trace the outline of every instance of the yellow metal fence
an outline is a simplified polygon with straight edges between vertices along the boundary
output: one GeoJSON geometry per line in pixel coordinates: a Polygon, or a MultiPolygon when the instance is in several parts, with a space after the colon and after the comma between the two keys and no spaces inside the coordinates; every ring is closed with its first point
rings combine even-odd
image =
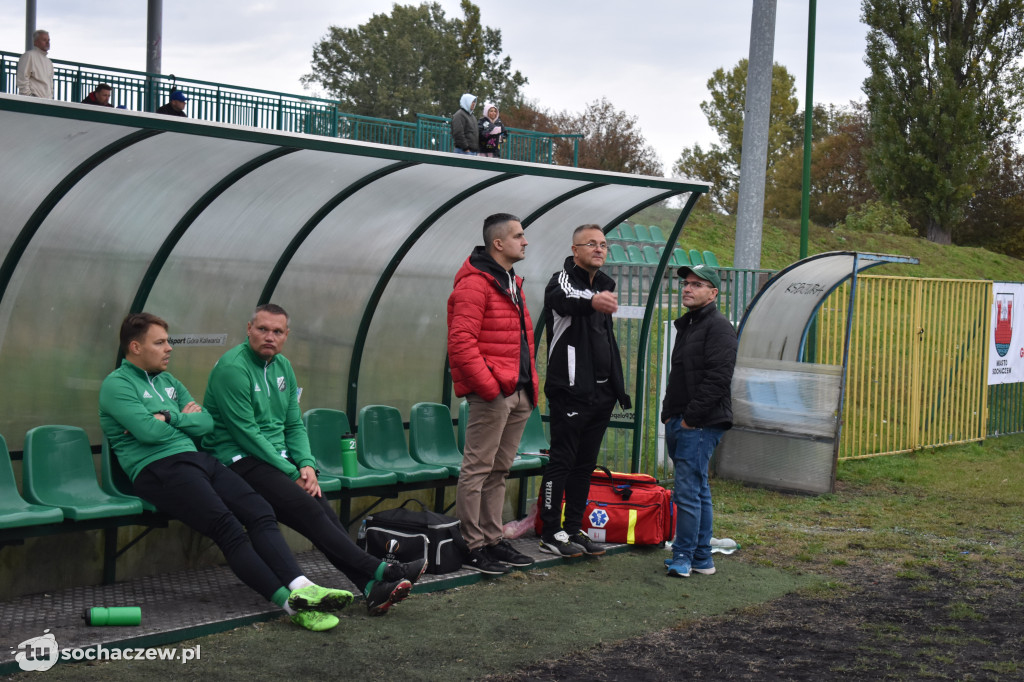
{"type": "MultiPolygon", "coordinates": [[[[858,280],[846,384],[839,459],[849,459],[909,451],[927,447],[982,440],[986,436],[988,327],[992,287],[989,281],[862,276],[858,280]]],[[[818,362],[841,365],[850,286],[847,282],[827,299],[819,312],[815,348],[818,362]]]]}

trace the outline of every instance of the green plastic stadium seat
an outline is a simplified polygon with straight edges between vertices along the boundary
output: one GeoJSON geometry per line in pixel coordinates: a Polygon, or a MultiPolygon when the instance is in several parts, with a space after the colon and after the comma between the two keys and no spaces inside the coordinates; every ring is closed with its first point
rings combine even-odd
{"type": "Polygon", "coordinates": [[[358,475],[354,476],[346,476],[343,471],[340,438],[351,431],[350,424],[344,411],[322,408],[313,408],[304,413],[303,418],[306,427],[312,453],[317,463],[317,467],[322,473],[338,481],[339,488],[351,489],[393,485],[399,479],[394,472],[372,470],[357,462],[358,475]]]}
{"type": "MultiPolygon", "coordinates": [[[[672,252],[669,257],[667,264],[666,274],[670,274],[674,276],[674,272],[672,270],[679,267],[679,265],[676,260],[675,252],[672,252]]],[[[666,248],[665,246],[661,246],[657,248],[657,251],[659,259],[663,256],[666,248]]]]}
{"type": "Polygon", "coordinates": [[[703,259],[700,251],[696,249],[690,249],[689,256],[690,264],[695,266],[698,265],[703,264],[703,259]]]}
{"type": "Polygon", "coordinates": [[[54,523],[60,523],[63,519],[63,512],[57,507],[32,504],[25,501],[21,496],[18,490],[8,449],[5,440],[0,435],[0,529],[16,528],[54,523]]]}
{"type": "Polygon", "coordinates": [[[720,267],[718,260],[714,253],[708,250],[703,250],[703,257],[704,263],[708,265],[716,268],[720,267]]]}
{"type": "Polygon", "coordinates": [[[458,476],[462,461],[462,455],[458,448],[450,412],[447,406],[435,403],[423,402],[413,405],[410,415],[409,446],[410,453],[414,459],[422,464],[433,466],[446,467],[452,476],[458,476]]]}
{"type": "Polygon", "coordinates": [[[114,497],[122,497],[130,499],[139,499],[145,511],[154,512],[158,509],[151,503],[136,496],[131,481],[116,456],[110,449],[108,440],[104,435],[102,439],[101,456],[101,489],[106,493],[114,497]]]}
{"type": "Polygon", "coordinates": [[[652,245],[645,245],[642,250],[645,260],[648,265],[657,266],[660,261],[660,255],[657,249],[652,245]]]}
{"type": "Polygon", "coordinates": [[[358,459],[364,466],[372,469],[395,472],[400,483],[444,479],[449,477],[448,468],[429,466],[416,462],[411,456],[407,447],[401,414],[396,408],[382,405],[370,405],[362,408],[359,413],[358,446],[358,459]]]}
{"type": "Polygon", "coordinates": [[[24,492],[26,500],[33,503],[60,507],[66,519],[85,520],[142,513],[143,508],[140,500],[115,497],[104,492],[98,484],[88,434],[82,429],[71,426],[50,425],[37,427],[27,432],[24,447],[24,492]]]}
{"type": "Polygon", "coordinates": [[[636,235],[633,227],[627,223],[620,223],[619,228],[620,238],[624,241],[632,242],[637,241],[636,235]]]}
{"type": "Polygon", "coordinates": [[[654,243],[663,245],[667,243],[667,241],[660,227],[651,225],[649,229],[651,238],[654,243]]]}
{"type": "Polygon", "coordinates": [[[677,265],[677,267],[690,266],[691,264],[686,250],[677,247],[673,251],[673,255],[677,265]]]}
{"type": "Polygon", "coordinates": [[[619,262],[614,255],[610,244],[609,248],[604,265],[618,265],[625,264],[619,262]]]}
{"type": "Polygon", "coordinates": [[[618,225],[609,230],[606,234],[606,239],[611,240],[622,240],[618,225]]]}
{"type": "Polygon", "coordinates": [[[629,259],[622,245],[613,243],[609,245],[609,260],[615,264],[622,265],[629,263],[629,259]]]}
{"type": "Polygon", "coordinates": [[[633,265],[646,265],[642,250],[638,244],[630,244],[627,249],[629,263],[633,265]]]}
{"type": "Polygon", "coordinates": [[[518,450],[520,454],[527,455],[541,455],[546,456],[550,448],[550,444],[544,432],[543,424],[539,410],[536,406],[530,416],[525,427],[518,450]]]}
{"type": "Polygon", "coordinates": [[[635,226],[636,241],[643,243],[651,243],[652,241],[648,228],[645,226],[639,224],[635,226]]]}

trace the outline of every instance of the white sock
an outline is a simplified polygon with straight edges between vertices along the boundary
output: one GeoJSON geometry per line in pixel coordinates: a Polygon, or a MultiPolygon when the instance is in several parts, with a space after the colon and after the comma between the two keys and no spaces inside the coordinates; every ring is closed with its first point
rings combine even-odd
{"type": "Polygon", "coordinates": [[[283,607],[282,607],[289,616],[295,615],[297,613],[293,608],[292,609],[288,603],[285,603],[283,607]]]}
{"type": "Polygon", "coordinates": [[[315,584],[304,575],[300,575],[290,582],[287,587],[288,587],[289,591],[294,591],[301,588],[311,586],[315,584]]]}

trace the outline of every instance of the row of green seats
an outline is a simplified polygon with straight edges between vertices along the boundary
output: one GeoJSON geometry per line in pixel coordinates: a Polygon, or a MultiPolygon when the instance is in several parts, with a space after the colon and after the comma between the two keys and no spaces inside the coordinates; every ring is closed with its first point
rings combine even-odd
{"type": "MultiPolygon", "coordinates": [[[[0,436],[0,530],[75,521],[131,516],[155,511],[155,507],[133,495],[131,483],[104,439],[102,448],[100,483],[93,466],[92,449],[86,430],[75,426],[51,425],[34,428],[26,434],[23,458],[22,492],[19,491],[6,441],[0,436]]],[[[360,410],[357,452],[358,465],[356,475],[346,475],[342,469],[340,441],[351,429],[347,416],[341,410],[311,409],[304,416],[314,456],[322,473],[320,484],[324,492],[337,492],[343,488],[364,488],[441,479],[457,476],[462,457],[465,424],[468,420],[468,403],[463,403],[460,413],[458,442],[448,407],[433,403],[419,403],[412,408],[408,447],[401,415],[396,408],[374,404],[360,410]]],[[[545,461],[540,455],[549,449],[538,410],[533,410],[512,471],[540,469],[545,461]]]]}
{"type": "MultiPolygon", "coordinates": [[[[343,470],[340,442],[343,435],[352,433],[346,414],[339,410],[320,408],[308,410],[303,417],[306,425],[312,452],[322,473],[320,483],[323,490],[330,492],[343,488],[359,488],[457,477],[461,466],[465,427],[468,420],[468,402],[462,403],[457,440],[449,408],[442,404],[423,402],[413,406],[410,414],[408,446],[400,411],[393,407],[381,405],[365,406],[359,413],[357,443],[357,473],[347,476],[343,470]]],[[[520,453],[512,467],[512,472],[538,469],[543,466],[537,434],[538,429],[545,453],[547,449],[539,412],[535,409],[529,420],[519,448],[520,453]]]]}
{"type": "Polygon", "coordinates": [[[665,245],[667,241],[660,227],[654,226],[633,225],[624,222],[612,229],[607,234],[608,239],[626,242],[637,242],[642,244],[665,245]]]}
{"type": "MultiPolygon", "coordinates": [[[[0,528],[5,529],[59,523],[64,520],[85,521],[141,514],[145,510],[142,501],[132,495],[123,495],[105,485],[101,488],[97,481],[90,442],[84,429],[71,426],[50,425],[37,427],[27,432],[24,445],[22,479],[23,491],[19,493],[6,443],[0,435],[0,528]]],[[[105,479],[109,472],[104,470],[105,479]]]]}
{"type": "MultiPolygon", "coordinates": [[[[620,244],[612,243],[609,247],[609,252],[605,264],[612,265],[654,266],[659,263],[665,250],[665,246],[657,247],[650,245],[643,245],[631,244],[624,246],[620,244]]],[[[669,268],[706,264],[716,268],[721,267],[714,253],[707,250],[702,252],[696,249],[687,250],[678,247],[673,250],[668,262],[669,268]]]]}

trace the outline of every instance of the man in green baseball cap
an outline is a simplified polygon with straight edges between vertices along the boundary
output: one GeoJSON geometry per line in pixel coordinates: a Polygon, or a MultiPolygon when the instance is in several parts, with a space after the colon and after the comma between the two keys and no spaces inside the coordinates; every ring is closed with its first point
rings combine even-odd
{"type": "Polygon", "coordinates": [[[682,300],[688,312],[674,322],[676,337],[671,358],[671,368],[661,413],[668,449],[674,465],[674,483],[673,500],[677,510],[676,534],[672,547],[673,557],[664,561],[670,577],[689,577],[691,572],[711,576],[716,570],[711,556],[712,504],[708,476],[708,466],[714,450],[727,429],[732,426],[731,383],[737,355],[737,338],[732,325],[716,306],[721,280],[716,268],[702,264],[680,268],[682,300]]]}
{"type": "MultiPolygon", "coordinates": [[[[685,280],[688,274],[692,273],[701,279],[711,283],[716,290],[720,288],[721,283],[718,271],[714,268],[705,264],[681,267],[677,270],[677,274],[685,280]]],[[[687,305],[688,309],[691,306],[687,305]]]]}

